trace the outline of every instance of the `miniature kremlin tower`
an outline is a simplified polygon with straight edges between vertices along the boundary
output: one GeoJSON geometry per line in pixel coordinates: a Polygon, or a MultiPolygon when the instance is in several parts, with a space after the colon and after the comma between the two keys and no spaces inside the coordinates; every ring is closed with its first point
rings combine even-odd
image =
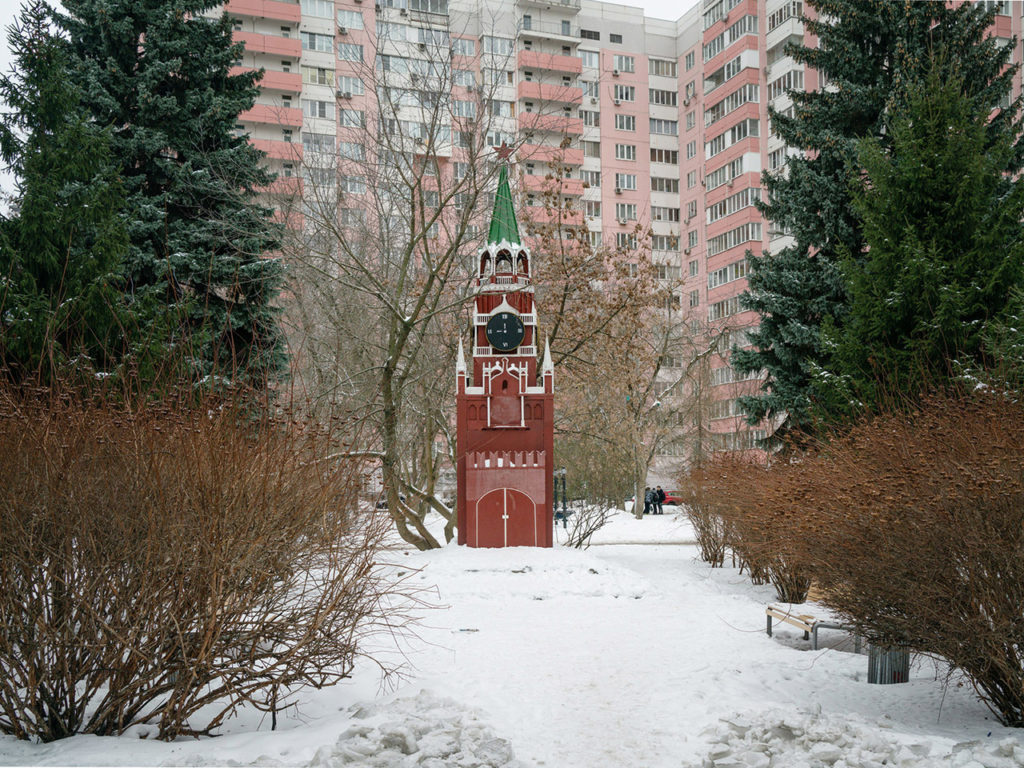
{"type": "MultiPolygon", "coordinates": [[[[456,367],[457,407],[457,451],[458,543],[474,547],[553,546],[553,366],[546,344],[539,377],[537,370],[537,325],[529,250],[521,242],[508,181],[507,165],[502,166],[487,241],[479,252],[473,320],[472,369],[467,369],[461,339],[456,367]]],[[[498,152],[505,159],[507,151],[498,152]]]]}

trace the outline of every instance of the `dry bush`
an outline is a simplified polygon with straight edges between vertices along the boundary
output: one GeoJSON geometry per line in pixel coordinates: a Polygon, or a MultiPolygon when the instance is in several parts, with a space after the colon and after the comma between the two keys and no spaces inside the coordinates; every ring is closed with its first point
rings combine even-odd
{"type": "Polygon", "coordinates": [[[723,455],[708,463],[696,475],[701,489],[703,516],[714,519],[722,549],[728,547],[740,561],[740,570],[747,569],[754,584],[773,583],[778,599],[785,602],[800,603],[805,602],[810,584],[810,576],[802,560],[789,549],[787,539],[789,532],[778,513],[779,496],[787,493],[784,468],[770,470],[762,463],[741,456],[723,455]]]}
{"type": "Polygon", "coordinates": [[[693,527],[700,551],[702,559],[713,567],[722,567],[727,549],[726,533],[724,521],[708,493],[703,470],[695,470],[689,474],[683,484],[683,491],[687,515],[693,527]]]}
{"type": "MultiPolygon", "coordinates": [[[[580,549],[588,549],[594,534],[606,525],[610,518],[613,510],[601,504],[578,503],[571,511],[566,519],[562,521],[565,534],[564,546],[580,549]]],[[[555,525],[557,529],[559,520],[556,516],[555,525]]]]}
{"type": "Polygon", "coordinates": [[[197,408],[148,404],[138,408],[81,402],[72,397],[26,397],[3,392],[0,401],[0,732],[47,741],[78,733],[117,734],[136,723],[155,723],[161,738],[210,732],[243,703],[276,713],[300,687],[333,685],[349,675],[364,635],[391,620],[383,601],[395,586],[373,563],[386,526],[376,515],[356,512],[357,470],[326,456],[334,441],[330,432],[293,422],[245,419],[222,403],[197,408]]]}
{"type": "Polygon", "coordinates": [[[809,564],[823,592],[822,600],[877,646],[907,646],[913,651],[940,656],[969,676],[979,694],[1005,726],[1024,727],[1024,409],[998,395],[983,393],[969,397],[935,396],[913,410],[874,418],[796,462],[781,468],[771,486],[788,487],[788,494],[772,494],[778,526],[789,531],[787,553],[809,564]]]}

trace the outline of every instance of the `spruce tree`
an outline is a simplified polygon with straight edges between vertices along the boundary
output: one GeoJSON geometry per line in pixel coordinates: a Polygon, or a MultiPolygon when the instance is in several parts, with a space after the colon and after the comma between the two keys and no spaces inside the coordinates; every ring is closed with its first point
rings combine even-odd
{"type": "Polygon", "coordinates": [[[233,131],[240,113],[254,105],[260,73],[229,74],[233,63],[240,57],[242,46],[232,42],[231,20],[224,14],[212,19],[203,15],[220,5],[210,0],[64,0],[65,13],[56,18],[69,40],[72,59],[70,74],[82,93],[82,105],[97,125],[111,127],[110,151],[124,189],[130,245],[122,269],[131,300],[155,297],[166,309],[166,321],[179,330],[174,342],[197,375],[235,376],[259,383],[281,371],[285,359],[274,303],[283,273],[280,261],[272,256],[280,246],[281,228],[272,221],[272,211],[257,201],[258,190],[274,178],[261,164],[262,154],[233,131]]]}
{"type": "Polygon", "coordinates": [[[924,78],[908,87],[906,104],[886,122],[887,150],[877,138],[866,139],[858,144],[858,163],[863,172],[853,179],[853,208],[862,220],[867,258],[845,257],[842,265],[848,297],[846,321],[840,328],[826,329],[824,337],[830,350],[830,374],[821,387],[821,400],[833,414],[852,414],[892,396],[917,395],[921,390],[961,376],[964,371],[989,368],[985,340],[992,322],[1000,321],[1024,273],[1024,182],[1003,174],[1015,150],[1016,132],[987,135],[990,105],[976,94],[970,95],[957,66],[938,56],[924,78]]]}
{"type": "Polygon", "coordinates": [[[0,98],[9,107],[0,120],[0,155],[17,180],[13,215],[0,223],[0,370],[17,381],[67,376],[71,360],[80,371],[109,372],[126,354],[122,330],[131,321],[123,303],[119,268],[127,248],[121,190],[109,158],[109,132],[95,125],[80,109],[78,91],[67,78],[68,60],[65,42],[51,33],[49,8],[40,0],[25,4],[17,21],[7,32],[16,65],[9,75],[0,77],[0,98]]]}
{"type": "MultiPolygon", "coordinates": [[[[819,47],[791,45],[786,48],[796,61],[827,76],[828,88],[812,92],[792,92],[795,110],[791,117],[769,110],[776,134],[805,154],[790,158],[784,174],[764,173],[765,201],[761,208],[766,217],[792,234],[796,244],[779,252],[752,257],[748,291],[743,296],[743,305],[761,315],[760,327],[750,337],[754,350],[733,350],[732,363],[742,371],[767,371],[767,380],[762,394],[740,399],[752,424],[766,418],[788,418],[790,428],[807,428],[815,414],[815,385],[829,377],[829,352],[822,335],[823,325],[841,329],[847,317],[847,291],[839,265],[843,253],[865,258],[863,223],[851,204],[850,175],[857,167],[857,140],[874,136],[885,150],[892,139],[885,134],[886,116],[904,107],[907,84],[918,81],[928,64],[930,51],[941,51],[959,68],[970,97],[994,110],[1009,92],[1015,68],[1008,66],[1011,50],[985,35],[994,14],[967,3],[953,9],[940,2],[896,2],[892,0],[808,0],[817,18],[805,20],[807,32],[817,35],[819,47]]],[[[991,146],[1013,128],[1015,109],[1000,111],[986,128],[986,145],[991,146]]],[[[1020,149],[1006,158],[1006,172],[1020,169],[1020,149]]]]}

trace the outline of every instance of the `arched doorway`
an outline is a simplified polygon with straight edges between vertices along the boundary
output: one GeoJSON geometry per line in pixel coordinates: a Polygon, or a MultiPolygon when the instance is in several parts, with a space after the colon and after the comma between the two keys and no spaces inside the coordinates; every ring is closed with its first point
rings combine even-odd
{"type": "Polygon", "coordinates": [[[477,547],[537,546],[539,543],[537,525],[536,507],[532,500],[522,491],[509,488],[500,488],[489,492],[479,499],[476,505],[476,517],[477,547]]]}

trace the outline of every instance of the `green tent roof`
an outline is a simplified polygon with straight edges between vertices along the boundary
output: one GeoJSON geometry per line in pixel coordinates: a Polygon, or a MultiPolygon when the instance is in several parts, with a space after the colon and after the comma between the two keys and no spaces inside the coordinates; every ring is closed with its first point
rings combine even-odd
{"type": "Polygon", "coordinates": [[[504,241],[515,244],[521,244],[517,222],[508,181],[507,165],[503,165],[500,171],[498,186],[487,243],[498,243],[504,241]]]}

